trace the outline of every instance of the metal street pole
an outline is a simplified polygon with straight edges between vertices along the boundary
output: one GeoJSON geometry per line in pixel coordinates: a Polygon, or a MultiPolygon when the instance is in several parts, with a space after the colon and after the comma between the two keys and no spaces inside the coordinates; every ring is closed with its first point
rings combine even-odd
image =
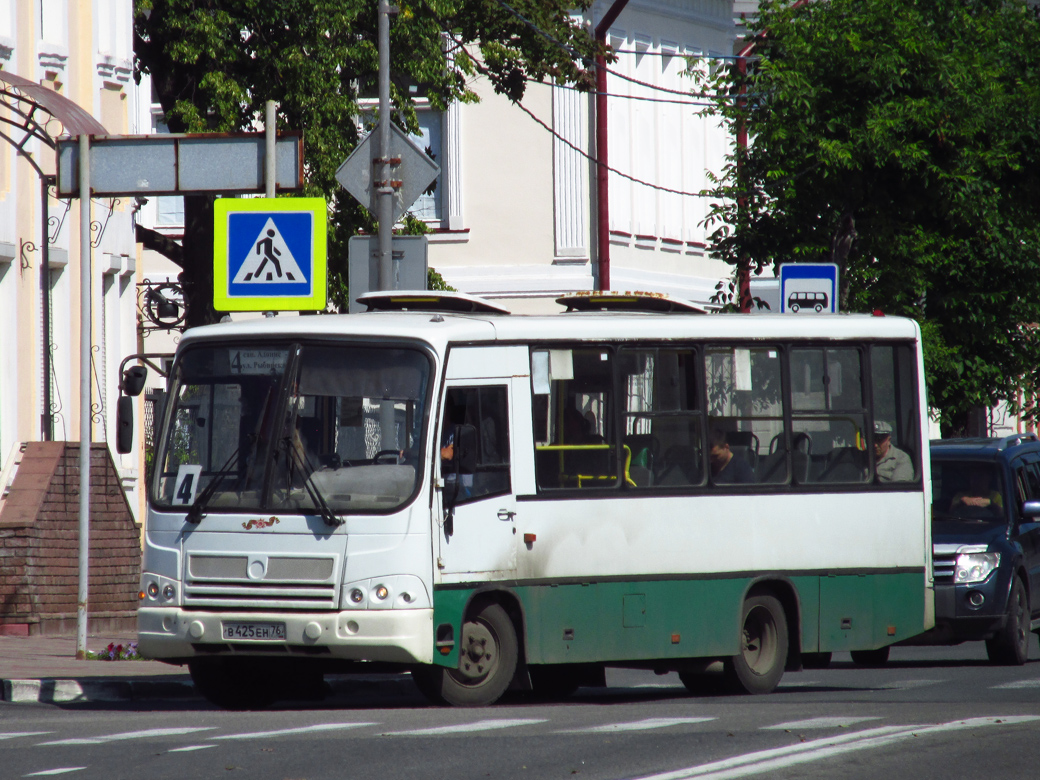
{"type": "Polygon", "coordinates": [[[267,100],[265,106],[265,198],[275,198],[276,170],[276,101],[267,100]]]}
{"type": "Polygon", "coordinates": [[[391,186],[390,143],[391,134],[390,119],[390,71],[389,16],[392,8],[387,0],[378,0],[378,42],[379,64],[378,84],[379,98],[379,155],[377,162],[376,186],[378,195],[378,222],[379,290],[393,290],[392,243],[393,186],[391,186]]]}
{"type": "Polygon", "coordinates": [[[91,404],[90,372],[91,362],[91,249],[90,210],[91,200],[89,150],[90,136],[82,133],[79,137],[79,191],[81,215],[80,220],[80,286],[81,311],[80,338],[80,456],[79,460],[80,476],[77,626],[76,659],[85,659],[87,651],[87,616],[89,577],[89,539],[91,404]]]}

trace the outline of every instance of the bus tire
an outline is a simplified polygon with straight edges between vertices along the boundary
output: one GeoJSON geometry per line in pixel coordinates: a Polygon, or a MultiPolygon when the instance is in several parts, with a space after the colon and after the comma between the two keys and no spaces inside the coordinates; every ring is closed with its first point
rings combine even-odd
{"type": "Polygon", "coordinates": [[[437,666],[425,666],[413,670],[413,677],[421,692],[434,702],[463,707],[487,706],[496,702],[504,693],[512,681],[518,662],[518,645],[516,631],[507,613],[500,605],[492,603],[483,606],[463,624],[459,653],[459,663],[456,669],[437,666]]]}
{"type": "Polygon", "coordinates": [[[788,649],[788,630],[784,611],[779,601],[771,595],[761,594],[746,599],[743,605],[740,638],[740,653],[725,660],[726,676],[734,687],[751,694],[763,694],[772,692],[777,687],[785,669],[788,649]]]}
{"type": "Polygon", "coordinates": [[[1021,580],[1015,576],[1009,595],[1004,626],[993,638],[986,640],[987,655],[991,663],[1005,665],[1024,665],[1028,659],[1030,612],[1029,600],[1021,580]]]}
{"type": "Polygon", "coordinates": [[[260,660],[246,658],[233,661],[212,659],[192,661],[188,663],[189,672],[196,690],[209,702],[219,707],[230,710],[254,710],[267,708],[277,700],[278,692],[272,681],[271,665],[260,660]]]}

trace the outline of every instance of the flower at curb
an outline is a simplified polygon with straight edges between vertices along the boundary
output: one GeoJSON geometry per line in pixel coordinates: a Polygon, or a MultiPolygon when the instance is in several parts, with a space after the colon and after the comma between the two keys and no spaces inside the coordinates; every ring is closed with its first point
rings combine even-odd
{"type": "Polygon", "coordinates": [[[140,659],[136,642],[130,642],[125,645],[121,644],[111,643],[103,650],[99,652],[87,652],[87,658],[91,660],[116,661],[119,660],[136,660],[140,659]]]}

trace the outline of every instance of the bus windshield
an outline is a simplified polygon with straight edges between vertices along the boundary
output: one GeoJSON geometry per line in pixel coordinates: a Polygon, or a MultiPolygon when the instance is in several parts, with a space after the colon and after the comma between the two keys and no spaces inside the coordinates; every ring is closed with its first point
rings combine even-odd
{"type": "Polygon", "coordinates": [[[266,347],[226,345],[189,347],[180,358],[171,377],[169,414],[160,441],[152,502],[158,507],[190,507],[202,494],[205,511],[253,511],[314,514],[330,510],[335,514],[390,511],[403,504],[417,491],[431,368],[429,358],[417,349],[386,346],[299,344],[266,347]]]}

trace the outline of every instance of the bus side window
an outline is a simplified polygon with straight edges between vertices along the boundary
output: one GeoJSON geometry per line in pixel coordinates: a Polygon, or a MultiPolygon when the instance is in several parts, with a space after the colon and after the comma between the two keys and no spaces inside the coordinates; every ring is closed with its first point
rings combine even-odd
{"type": "Polygon", "coordinates": [[[910,344],[879,344],[872,347],[870,354],[873,397],[874,430],[890,430],[889,443],[908,457],[912,465],[912,477],[910,467],[898,472],[896,481],[917,481],[920,477],[920,431],[918,425],[919,412],[915,381],[916,365],[913,348],[910,344]]]}
{"type": "Polygon", "coordinates": [[[538,489],[570,488],[583,489],[616,488],[619,483],[619,454],[613,404],[613,352],[606,347],[584,347],[575,349],[559,348],[531,351],[536,475],[538,489]]]}
{"type": "Polygon", "coordinates": [[[485,497],[509,492],[511,487],[510,476],[510,455],[508,421],[508,395],[506,386],[482,386],[478,387],[451,387],[447,393],[441,437],[442,474],[446,482],[455,481],[454,436],[456,426],[471,425],[477,429],[477,457],[473,473],[460,473],[460,491],[457,500],[459,504],[485,497]]]}
{"type": "Polygon", "coordinates": [[[624,396],[622,445],[624,454],[624,484],[629,488],[670,488],[698,485],[703,482],[701,449],[703,438],[703,413],[698,391],[699,353],[692,348],[622,348],[617,356],[624,396]]]}
{"type": "Polygon", "coordinates": [[[781,353],[777,347],[743,346],[709,346],[705,356],[705,372],[708,420],[707,430],[709,467],[713,484],[727,485],[763,482],[784,483],[788,478],[788,462],[783,413],[781,374],[781,353]]]}

